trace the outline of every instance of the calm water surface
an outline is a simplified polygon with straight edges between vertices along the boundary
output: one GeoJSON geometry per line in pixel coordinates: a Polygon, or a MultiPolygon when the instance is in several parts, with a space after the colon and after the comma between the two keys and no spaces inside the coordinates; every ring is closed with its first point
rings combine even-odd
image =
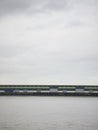
{"type": "Polygon", "coordinates": [[[7,96],[3,97],[0,97],[0,130],[98,130],[98,98],[94,97],[95,98],[91,97],[34,97],[30,96],[26,97],[14,97],[7,96]]]}

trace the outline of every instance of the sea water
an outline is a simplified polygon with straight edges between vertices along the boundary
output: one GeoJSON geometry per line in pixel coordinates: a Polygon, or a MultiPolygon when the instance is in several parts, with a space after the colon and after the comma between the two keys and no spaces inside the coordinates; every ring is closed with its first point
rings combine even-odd
{"type": "Polygon", "coordinates": [[[0,96],[0,130],[98,130],[98,98],[96,97],[53,97],[27,96],[0,96]]]}

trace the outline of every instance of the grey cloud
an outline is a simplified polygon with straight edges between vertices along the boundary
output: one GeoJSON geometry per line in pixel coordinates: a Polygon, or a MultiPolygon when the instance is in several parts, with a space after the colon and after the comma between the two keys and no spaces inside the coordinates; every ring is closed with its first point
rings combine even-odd
{"type": "Polygon", "coordinates": [[[0,15],[3,16],[16,13],[23,13],[24,11],[24,13],[28,12],[29,8],[33,11],[36,12],[34,11],[38,11],[38,7],[41,5],[42,7],[43,3],[43,0],[42,1],[38,0],[1,0],[0,3],[0,15]]]}
{"type": "Polygon", "coordinates": [[[25,12],[30,9],[29,13],[30,12],[39,12],[46,8],[51,8],[49,9],[58,8],[62,8],[64,6],[65,0],[62,0],[59,2],[55,0],[1,0],[0,3],[0,14],[1,16],[9,14],[18,13],[25,12]]]}
{"type": "Polygon", "coordinates": [[[4,16],[8,14],[19,13],[33,13],[37,12],[36,13],[45,11],[60,10],[68,9],[72,8],[73,9],[76,5],[80,4],[92,6],[94,5],[94,8],[97,4],[98,6],[98,4],[97,0],[82,0],[84,1],[78,0],[0,0],[0,15],[3,16],[4,16]]]}
{"type": "Polygon", "coordinates": [[[95,29],[98,30],[96,22],[93,16],[97,17],[96,16],[96,12],[95,8],[97,7],[98,2],[95,0],[0,0],[0,16],[4,16],[8,15],[13,14],[14,17],[8,17],[4,18],[0,24],[0,79],[0,83],[7,83],[7,85],[11,81],[17,84],[20,79],[22,84],[27,83],[27,79],[31,84],[36,83],[40,84],[43,79],[44,84],[48,82],[56,80],[56,83],[62,83],[62,78],[66,85],[65,81],[69,80],[70,81],[74,79],[76,80],[76,85],[79,78],[83,78],[81,82],[85,84],[84,80],[90,79],[89,82],[90,84],[93,80],[92,77],[96,79],[96,83],[98,83],[98,59],[97,30],[95,33],[95,29]],[[42,13],[46,13],[46,14],[37,15],[35,14],[28,17],[27,15],[30,13],[42,13]],[[24,16],[16,16],[15,12],[16,13],[28,13],[24,16]],[[50,13],[47,15],[47,12],[52,12],[50,13]]]}
{"type": "Polygon", "coordinates": [[[61,9],[61,10],[65,8],[66,7],[68,2],[65,0],[59,0],[61,1],[57,0],[53,0],[51,1],[52,0],[48,1],[46,5],[45,4],[45,8],[55,10],[61,9]]]}
{"type": "Polygon", "coordinates": [[[30,2],[30,0],[26,1],[27,0],[1,0],[0,3],[0,15],[5,15],[11,13],[20,12],[20,11],[25,9],[29,7],[30,5],[31,0],[30,2]]]}

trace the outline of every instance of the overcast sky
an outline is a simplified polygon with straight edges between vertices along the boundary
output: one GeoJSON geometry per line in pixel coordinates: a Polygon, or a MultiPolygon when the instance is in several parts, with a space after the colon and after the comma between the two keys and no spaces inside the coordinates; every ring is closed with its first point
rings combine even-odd
{"type": "Polygon", "coordinates": [[[94,84],[98,84],[98,24],[98,0],[0,0],[0,84],[90,84],[88,85],[94,84]]]}

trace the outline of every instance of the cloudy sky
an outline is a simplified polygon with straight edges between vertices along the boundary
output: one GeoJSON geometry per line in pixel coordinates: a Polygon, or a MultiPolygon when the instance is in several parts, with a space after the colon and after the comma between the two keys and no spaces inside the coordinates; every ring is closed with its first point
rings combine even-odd
{"type": "Polygon", "coordinates": [[[0,84],[87,84],[91,85],[92,84],[98,84],[98,35],[97,37],[98,29],[98,0],[0,0],[0,84]]]}

